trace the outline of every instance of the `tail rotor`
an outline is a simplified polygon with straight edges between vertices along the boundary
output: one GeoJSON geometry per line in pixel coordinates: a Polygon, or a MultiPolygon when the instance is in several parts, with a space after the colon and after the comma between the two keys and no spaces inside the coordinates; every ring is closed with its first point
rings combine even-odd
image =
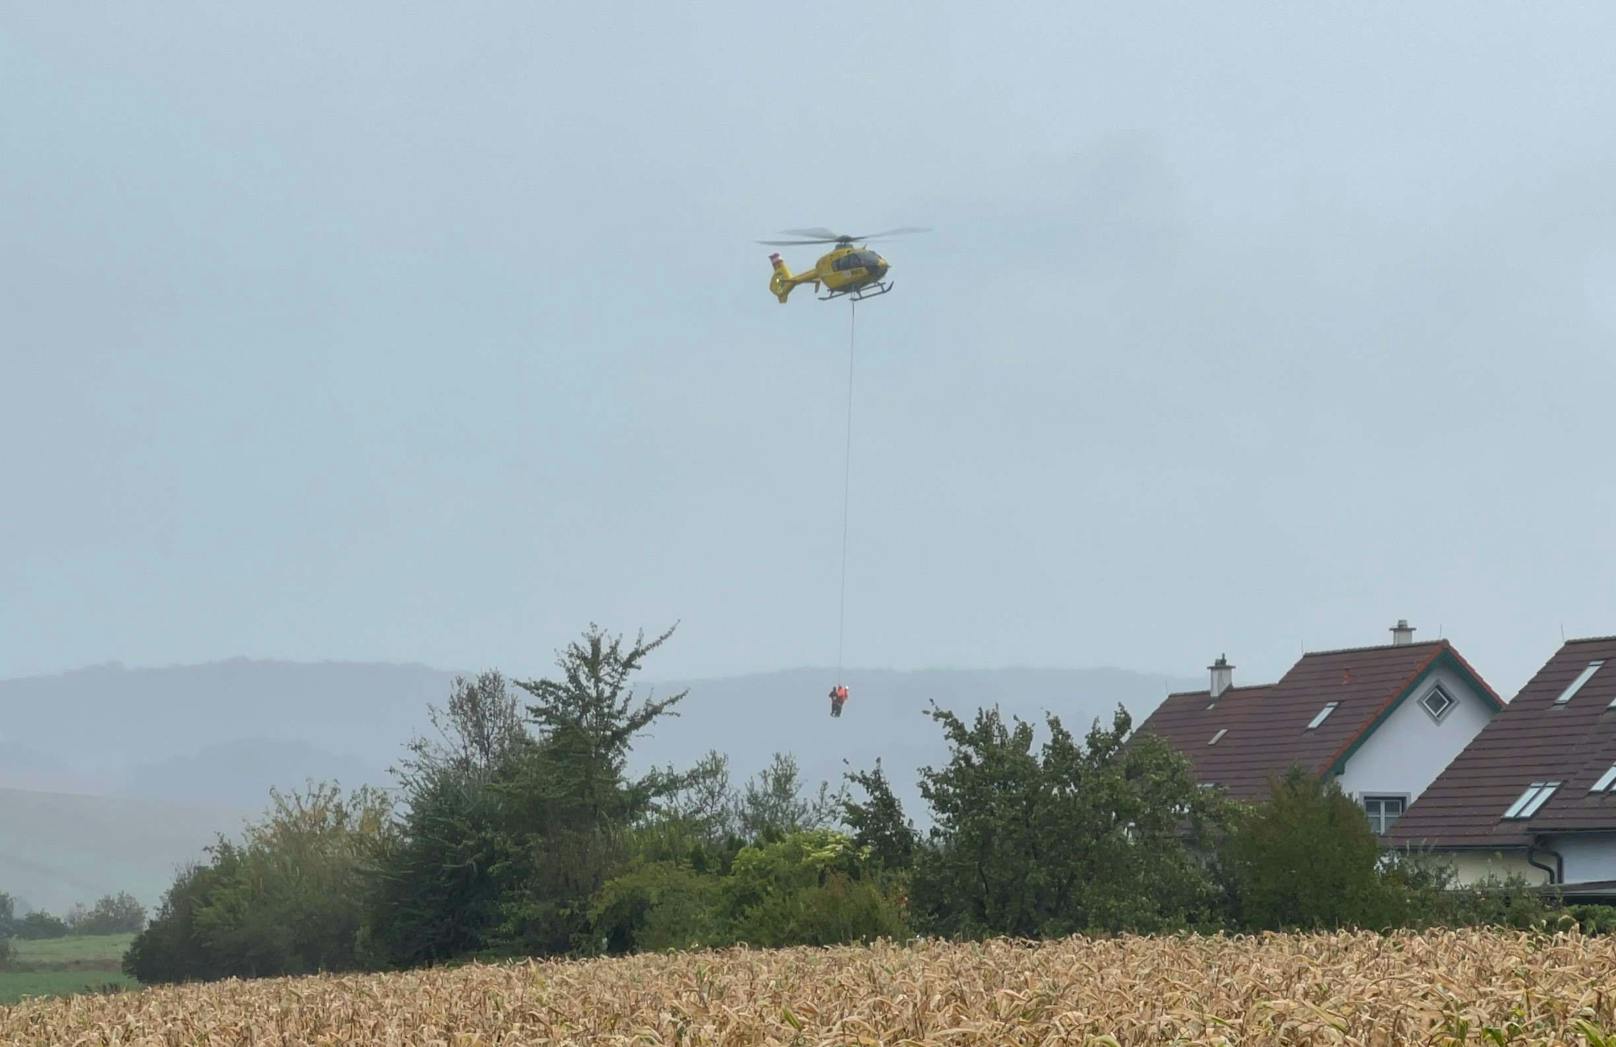
{"type": "Polygon", "coordinates": [[[778,252],[769,255],[773,268],[769,286],[770,290],[782,304],[787,302],[790,291],[794,285],[792,281],[793,275],[778,252]]]}

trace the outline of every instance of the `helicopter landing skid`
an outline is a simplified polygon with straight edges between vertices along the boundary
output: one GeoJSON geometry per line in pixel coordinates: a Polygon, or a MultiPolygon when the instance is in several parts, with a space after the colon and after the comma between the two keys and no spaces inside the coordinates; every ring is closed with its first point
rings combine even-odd
{"type": "Polygon", "coordinates": [[[841,291],[819,296],[819,300],[826,301],[847,297],[854,302],[887,294],[893,287],[895,282],[891,281],[884,284],[868,284],[854,291],[841,291]]]}

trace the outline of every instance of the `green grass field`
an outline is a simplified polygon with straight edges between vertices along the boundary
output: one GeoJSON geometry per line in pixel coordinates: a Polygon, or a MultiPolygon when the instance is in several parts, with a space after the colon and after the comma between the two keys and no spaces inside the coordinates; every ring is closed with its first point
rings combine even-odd
{"type": "Polygon", "coordinates": [[[15,962],[20,966],[82,962],[107,962],[115,970],[121,963],[122,956],[134,938],[132,934],[74,936],[52,939],[14,941],[15,962]]]}
{"type": "Polygon", "coordinates": [[[138,984],[121,972],[89,970],[49,970],[45,971],[12,971],[0,972],[0,1006],[17,1003],[25,997],[46,996],[63,996],[89,991],[98,991],[109,984],[128,989],[138,988],[138,984]]]}
{"type": "Polygon", "coordinates": [[[134,936],[130,934],[92,936],[78,936],[32,941],[14,941],[13,969],[0,971],[0,1005],[14,1003],[26,996],[57,996],[104,989],[110,985],[134,989],[138,984],[121,972],[121,958],[134,936]]]}

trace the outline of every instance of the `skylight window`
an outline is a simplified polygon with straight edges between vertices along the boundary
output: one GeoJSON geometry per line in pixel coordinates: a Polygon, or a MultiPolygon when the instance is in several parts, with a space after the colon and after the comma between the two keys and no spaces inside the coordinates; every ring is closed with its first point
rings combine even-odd
{"type": "Polygon", "coordinates": [[[1218,741],[1224,737],[1228,730],[1227,728],[1221,728],[1214,734],[1208,743],[1208,745],[1215,745],[1218,741]]]}
{"type": "Polygon", "coordinates": [[[1439,722],[1456,702],[1442,687],[1436,686],[1421,699],[1421,703],[1429,715],[1439,722]]]}
{"type": "Polygon", "coordinates": [[[1532,782],[1523,793],[1502,816],[1506,819],[1530,819],[1552,796],[1561,783],[1557,781],[1541,782],[1532,782]]]}
{"type": "Polygon", "coordinates": [[[1337,707],[1339,703],[1335,702],[1330,702],[1325,705],[1308,724],[1306,729],[1309,730],[1315,729],[1322,725],[1329,716],[1337,707]]]}
{"type": "Polygon", "coordinates": [[[1558,705],[1563,705],[1571,701],[1574,696],[1604,664],[1603,660],[1589,662],[1586,667],[1568,686],[1554,702],[1558,705]]]}
{"type": "Polygon", "coordinates": [[[1612,787],[1616,785],[1616,764],[1614,764],[1594,783],[1589,792],[1607,792],[1612,791],[1612,787]]]}

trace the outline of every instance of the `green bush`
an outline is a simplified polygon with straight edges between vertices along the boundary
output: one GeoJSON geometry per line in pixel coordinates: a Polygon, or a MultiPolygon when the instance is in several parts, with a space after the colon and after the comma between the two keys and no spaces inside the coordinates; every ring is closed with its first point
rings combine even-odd
{"type": "Polygon", "coordinates": [[[901,939],[908,936],[907,923],[899,899],[875,881],[855,879],[840,871],[829,871],[821,883],[772,894],[745,910],[732,927],[734,940],[761,947],[800,945],[822,946],[887,939],[901,939]]]}
{"type": "Polygon", "coordinates": [[[825,828],[792,833],[774,843],[748,845],[736,855],[724,888],[729,939],[758,946],[821,945],[906,936],[908,927],[901,900],[903,880],[877,877],[869,849],[856,847],[848,836],[825,828]]]}
{"type": "Polygon", "coordinates": [[[23,940],[39,940],[65,937],[69,932],[69,927],[64,920],[43,911],[35,911],[16,921],[14,925],[14,937],[23,940]]]}
{"type": "Polygon", "coordinates": [[[1284,777],[1272,780],[1268,801],[1242,817],[1224,846],[1224,866],[1231,883],[1237,923],[1251,930],[1330,929],[1347,927],[1380,928],[1400,922],[1399,894],[1380,874],[1381,850],[1361,808],[1336,785],[1294,766],[1284,777]]]}
{"type": "Polygon", "coordinates": [[[1592,935],[1603,935],[1616,933],[1616,907],[1602,904],[1580,904],[1568,906],[1565,911],[1566,915],[1574,919],[1583,934],[1592,935]]]}
{"type": "Polygon", "coordinates": [[[1495,926],[1529,930],[1549,927],[1561,909],[1556,898],[1518,876],[1503,878],[1491,877],[1463,887],[1451,889],[1444,905],[1438,908],[1440,922],[1447,926],[1495,926]]]}
{"type": "Polygon", "coordinates": [[[1379,867],[1388,905],[1384,925],[1410,928],[1496,926],[1524,929],[1545,928],[1554,923],[1560,911],[1557,897],[1517,876],[1503,877],[1492,876],[1460,887],[1452,864],[1440,854],[1411,850],[1398,850],[1385,853],[1379,867]]]}
{"type": "Polygon", "coordinates": [[[181,872],[149,927],[136,938],[125,958],[124,971],[141,982],[153,983],[238,976],[253,977],[357,968],[357,934],[366,898],[366,869],[391,833],[390,802],[379,792],[363,788],[345,797],[335,785],[317,785],[291,797],[272,791],[273,805],[264,820],[248,827],[242,843],[222,840],[211,849],[210,862],[181,872]]]}
{"type": "Polygon", "coordinates": [[[723,937],[718,916],[722,884],[719,876],[701,873],[682,863],[664,861],[644,864],[608,881],[596,896],[591,913],[593,928],[605,951],[615,953],[693,948],[719,944],[723,937]]]}
{"type": "Polygon", "coordinates": [[[232,850],[216,851],[210,864],[193,864],[181,870],[165,895],[150,925],[134,939],[123,958],[122,969],[128,976],[147,984],[201,980],[225,975],[216,969],[217,959],[197,929],[197,912],[210,901],[214,886],[238,874],[233,859],[236,852],[232,850]]]}

